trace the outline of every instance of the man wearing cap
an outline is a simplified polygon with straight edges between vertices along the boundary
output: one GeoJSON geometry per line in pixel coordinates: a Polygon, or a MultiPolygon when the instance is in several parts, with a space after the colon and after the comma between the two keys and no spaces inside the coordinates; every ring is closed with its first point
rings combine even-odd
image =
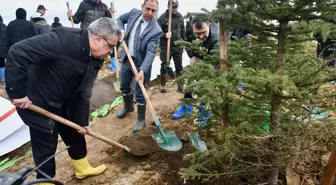
{"type": "Polygon", "coordinates": [[[72,11],[68,12],[67,15],[69,18],[72,17],[75,24],[77,24],[81,23],[80,27],[81,29],[85,29],[94,21],[102,17],[111,17],[111,15],[107,5],[100,0],[83,0],[79,6],[78,10],[77,11],[73,16],[72,11]]]}
{"type": "Polygon", "coordinates": [[[45,15],[46,11],[47,10],[49,10],[45,8],[44,5],[39,5],[37,9],[37,13],[38,11],[43,17],[45,15]]]}
{"type": "Polygon", "coordinates": [[[34,23],[35,23],[41,20],[41,19],[45,19],[42,17],[46,14],[46,10],[48,10],[43,6],[45,5],[39,5],[37,8],[37,9],[33,16],[31,16],[30,20],[34,23]]]}
{"type": "Polygon", "coordinates": [[[31,20],[34,24],[39,35],[40,34],[44,34],[49,32],[52,28],[47,22],[44,17],[45,14],[47,9],[43,6],[45,5],[39,5],[36,12],[31,18],[31,20]]]}
{"type": "MultiPolygon", "coordinates": [[[[165,13],[161,15],[157,21],[161,28],[164,34],[161,36],[160,43],[160,58],[162,62],[160,71],[161,77],[160,82],[161,80],[161,93],[166,93],[166,79],[167,69],[169,61],[167,61],[167,39],[171,38],[171,44],[170,59],[172,56],[174,61],[176,72],[176,77],[180,76],[183,69],[182,63],[182,59],[183,47],[176,45],[174,42],[178,40],[185,40],[185,32],[184,19],[182,15],[178,12],[178,8],[179,4],[177,0],[173,0],[172,5],[172,17],[171,28],[172,32],[168,33],[169,11],[169,6],[170,2],[168,2],[168,8],[165,13]]],[[[177,91],[182,93],[183,89],[182,84],[178,83],[178,87],[177,91]]]]}

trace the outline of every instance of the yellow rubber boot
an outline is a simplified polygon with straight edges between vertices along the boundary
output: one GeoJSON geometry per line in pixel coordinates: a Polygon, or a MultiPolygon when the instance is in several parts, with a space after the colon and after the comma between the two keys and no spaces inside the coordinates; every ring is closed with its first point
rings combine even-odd
{"type": "Polygon", "coordinates": [[[78,160],[71,160],[72,164],[74,167],[76,172],[75,174],[76,178],[81,179],[85,178],[85,177],[98,175],[102,173],[106,170],[106,166],[105,165],[101,165],[95,168],[92,167],[89,163],[87,158],[86,157],[78,160]]]}

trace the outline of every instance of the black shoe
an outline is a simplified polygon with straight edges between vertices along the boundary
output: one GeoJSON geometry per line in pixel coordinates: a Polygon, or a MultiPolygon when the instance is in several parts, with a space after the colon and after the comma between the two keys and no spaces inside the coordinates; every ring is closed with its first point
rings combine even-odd
{"type": "Polygon", "coordinates": [[[146,104],[137,104],[137,108],[138,116],[136,123],[133,128],[133,131],[134,133],[139,131],[145,128],[146,126],[145,120],[146,116],[146,104]]]}
{"type": "Polygon", "coordinates": [[[133,94],[131,93],[127,94],[123,94],[124,107],[117,113],[117,117],[119,118],[123,118],[127,116],[126,115],[130,112],[133,112],[134,111],[133,100],[133,94]]]}

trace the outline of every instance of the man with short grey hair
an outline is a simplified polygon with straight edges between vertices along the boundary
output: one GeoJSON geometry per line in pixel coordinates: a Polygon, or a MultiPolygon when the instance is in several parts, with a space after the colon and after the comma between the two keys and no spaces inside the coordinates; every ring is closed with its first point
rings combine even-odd
{"type": "MultiPolygon", "coordinates": [[[[17,108],[18,113],[24,122],[29,126],[30,130],[31,143],[35,165],[39,165],[56,152],[59,134],[66,145],[71,147],[67,150],[72,160],[71,161],[76,171],[75,176],[80,179],[90,176],[100,174],[105,171],[106,166],[102,165],[96,168],[91,167],[86,157],[87,155],[86,143],[84,135],[90,132],[88,120],[89,116],[90,99],[94,82],[103,63],[103,59],[107,54],[112,53],[115,46],[121,38],[121,31],[116,23],[110,18],[100,18],[92,23],[88,29],[64,28],[66,27],[56,28],[48,33],[27,39],[12,46],[8,54],[8,60],[6,64],[6,73],[7,83],[6,90],[13,103],[17,108]],[[82,130],[75,130],[27,109],[28,105],[32,103],[57,115],[61,116],[82,126],[82,130]],[[33,65],[41,67],[41,73],[37,74],[29,72],[33,65]],[[32,83],[27,82],[32,79],[36,80],[32,83]]],[[[39,169],[52,178],[55,176],[55,160],[51,159],[39,169]]],[[[38,173],[36,178],[44,178],[42,174],[38,173]]]]}

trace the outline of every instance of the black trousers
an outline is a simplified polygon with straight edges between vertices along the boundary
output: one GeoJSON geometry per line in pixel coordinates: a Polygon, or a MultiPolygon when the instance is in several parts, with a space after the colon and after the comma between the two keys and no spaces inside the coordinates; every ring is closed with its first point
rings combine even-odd
{"type": "MultiPolygon", "coordinates": [[[[46,160],[51,156],[55,154],[57,148],[58,140],[58,133],[66,145],[69,146],[68,153],[72,159],[77,160],[86,157],[87,153],[85,137],[79,134],[76,130],[62,124],[56,123],[54,132],[51,134],[46,133],[32,127],[30,127],[30,133],[32,149],[34,161],[36,166],[40,165],[42,163],[46,160]]],[[[40,170],[52,178],[56,175],[56,168],[55,157],[43,165],[40,170]]],[[[36,178],[45,178],[42,174],[38,173],[36,178]]]]}
{"type": "MultiPolygon", "coordinates": [[[[170,61],[173,56],[173,58],[175,66],[175,72],[177,77],[181,76],[182,71],[183,69],[182,62],[183,52],[183,48],[181,48],[176,46],[171,48],[170,57],[170,61]]],[[[167,70],[165,66],[167,59],[167,48],[163,47],[162,46],[160,53],[160,60],[162,61],[161,66],[160,73],[161,75],[165,75],[167,74],[167,70]]]]}
{"type": "Polygon", "coordinates": [[[5,66],[5,58],[0,58],[0,68],[6,67],[5,66]]]}

